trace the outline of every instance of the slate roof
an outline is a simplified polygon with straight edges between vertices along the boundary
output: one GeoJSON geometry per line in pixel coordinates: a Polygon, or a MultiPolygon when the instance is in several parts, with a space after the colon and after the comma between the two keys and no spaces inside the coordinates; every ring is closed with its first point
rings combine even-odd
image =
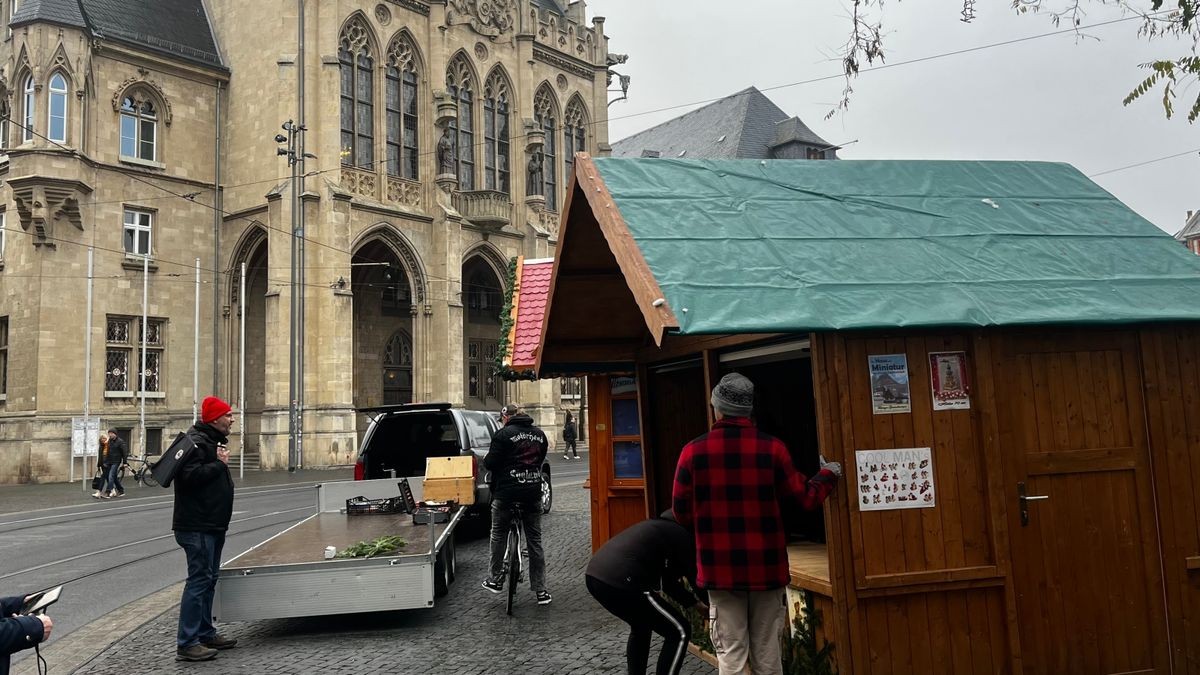
{"type": "Polygon", "coordinates": [[[1182,241],[1186,241],[1200,236],[1200,211],[1196,211],[1195,213],[1191,214],[1184,228],[1174,235],[1175,239],[1182,241]]]}
{"type": "Polygon", "coordinates": [[[559,15],[563,15],[563,9],[556,0],[531,0],[531,3],[534,8],[552,12],[559,15]]]}
{"type": "Polygon", "coordinates": [[[755,159],[772,159],[771,147],[790,136],[807,143],[825,147],[831,145],[810,130],[802,121],[787,114],[755,87],[750,87],[634,135],[613,143],[612,157],[641,157],[648,151],[659,151],[662,158],[755,159]]]}
{"type": "Polygon", "coordinates": [[[509,360],[512,370],[524,370],[533,368],[536,361],[536,354],[539,344],[554,263],[553,259],[524,260],[518,282],[515,306],[516,314],[509,360]]]}
{"type": "Polygon", "coordinates": [[[44,21],[84,28],[97,37],[121,42],[162,54],[224,69],[202,0],[26,0],[19,8],[9,25],[15,26],[38,21],[44,21]]]}

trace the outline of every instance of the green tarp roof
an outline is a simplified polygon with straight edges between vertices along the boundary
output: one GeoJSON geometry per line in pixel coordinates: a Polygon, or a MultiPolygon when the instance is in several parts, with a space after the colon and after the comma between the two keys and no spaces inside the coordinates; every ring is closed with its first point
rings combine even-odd
{"type": "Polygon", "coordinates": [[[793,161],[630,159],[601,158],[594,162],[684,334],[781,332],[922,326],[982,326],[1061,323],[1116,323],[1200,319],[1200,259],[1069,165],[1037,162],[929,161],[793,161]]]}

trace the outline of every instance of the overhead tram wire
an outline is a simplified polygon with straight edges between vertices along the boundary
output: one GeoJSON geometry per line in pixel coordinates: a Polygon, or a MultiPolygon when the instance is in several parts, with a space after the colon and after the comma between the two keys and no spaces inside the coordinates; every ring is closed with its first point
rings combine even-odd
{"type": "Polygon", "coordinates": [[[1132,164],[1087,175],[1088,178],[1092,178],[1143,166],[1171,159],[1200,153],[1200,148],[1195,148],[1190,150],[1132,164]]]}
{"type": "MultiPolygon", "coordinates": [[[[891,63],[863,68],[859,74],[884,70],[1050,37],[1069,34],[1169,13],[1172,10],[1162,10],[1048,32],[891,63]]],[[[198,193],[180,193],[131,173],[124,175],[136,181],[229,217],[288,236],[295,236],[288,230],[271,226],[257,219],[231,213],[197,200],[198,193]]],[[[668,106],[656,109],[591,120],[585,124],[589,126],[695,106],[722,100],[724,96],[668,106]]],[[[844,78],[844,72],[762,88],[763,92],[778,90],[844,78]]],[[[307,172],[304,177],[313,177],[346,169],[373,170],[379,165],[390,161],[385,158],[361,166],[351,165],[340,165],[334,168],[307,172]]],[[[50,139],[37,131],[8,116],[2,116],[10,123],[74,155],[76,151],[50,139]]],[[[355,253],[323,242],[305,237],[305,241],[332,251],[353,257],[355,253]]],[[[191,270],[195,269],[195,262],[182,262],[159,258],[154,258],[157,263],[176,265],[191,270]]],[[[257,184],[278,183],[291,178],[283,177],[223,187],[229,189],[257,184]]],[[[232,278],[232,270],[207,269],[202,267],[202,271],[232,278]]],[[[432,156],[437,151],[428,150],[417,153],[418,158],[432,156]]],[[[526,138],[527,134],[509,137],[510,143],[526,138]]],[[[452,279],[427,276],[431,280],[452,282],[452,279]]],[[[473,144],[477,148],[485,148],[485,140],[473,144]]],[[[305,284],[306,287],[324,287],[324,284],[305,284]]],[[[1133,167],[1132,165],[1100,174],[1107,173],[1133,167]]],[[[86,245],[59,239],[64,243],[86,245]]],[[[113,250],[95,246],[98,250],[113,250]]]]}

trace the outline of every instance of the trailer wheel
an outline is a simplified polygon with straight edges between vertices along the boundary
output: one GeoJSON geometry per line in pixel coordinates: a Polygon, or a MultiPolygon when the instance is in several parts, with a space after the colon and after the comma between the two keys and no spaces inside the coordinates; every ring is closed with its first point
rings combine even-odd
{"type": "Polygon", "coordinates": [[[446,562],[446,551],[445,548],[439,553],[434,566],[434,597],[439,598],[443,597],[448,593],[450,580],[449,575],[448,566],[446,562]]]}
{"type": "Polygon", "coordinates": [[[454,537],[451,537],[448,541],[446,545],[448,549],[448,578],[451,583],[456,579],[456,547],[454,537]]]}

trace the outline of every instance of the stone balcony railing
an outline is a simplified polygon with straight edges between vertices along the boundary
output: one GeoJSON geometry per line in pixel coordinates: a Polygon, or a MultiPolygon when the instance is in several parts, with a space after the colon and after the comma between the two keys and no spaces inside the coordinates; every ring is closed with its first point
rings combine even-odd
{"type": "Polygon", "coordinates": [[[386,200],[419,209],[422,205],[422,184],[417,181],[391,176],[387,176],[387,189],[386,200]]]}
{"type": "Polygon", "coordinates": [[[341,166],[341,184],[348,191],[354,194],[377,200],[379,199],[377,177],[375,173],[346,166],[341,166]]]}
{"type": "Polygon", "coordinates": [[[353,194],[379,201],[388,201],[418,209],[422,208],[423,196],[422,184],[417,181],[391,176],[386,176],[382,185],[383,195],[379,194],[381,186],[379,176],[374,172],[347,166],[341,166],[341,184],[345,189],[353,194]]]}
{"type": "Polygon", "coordinates": [[[467,220],[476,225],[487,227],[499,228],[509,224],[512,218],[513,206],[509,195],[501,192],[491,190],[463,191],[457,191],[453,193],[453,204],[455,209],[467,220]]]}

